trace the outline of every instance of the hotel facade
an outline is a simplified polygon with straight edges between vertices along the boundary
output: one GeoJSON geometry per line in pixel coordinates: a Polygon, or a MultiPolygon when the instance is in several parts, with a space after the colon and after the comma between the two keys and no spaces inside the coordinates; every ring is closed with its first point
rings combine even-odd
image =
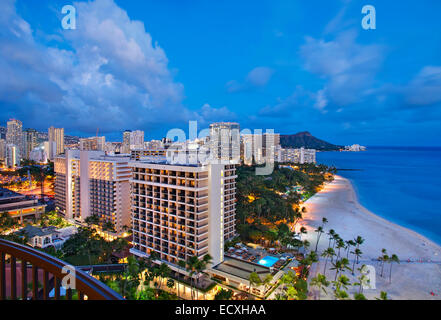
{"type": "Polygon", "coordinates": [[[196,256],[200,258],[209,253],[213,259],[211,264],[216,265],[224,261],[224,243],[236,235],[235,230],[235,182],[236,174],[234,165],[214,164],[202,164],[188,165],[170,164],[165,161],[161,163],[135,161],[131,163],[132,173],[131,185],[132,199],[133,245],[131,252],[139,257],[149,257],[154,251],[158,255],[160,262],[166,262],[174,271],[183,272],[178,266],[178,261],[185,261],[191,256],[196,256]]]}
{"type": "Polygon", "coordinates": [[[102,223],[111,222],[117,235],[123,234],[125,226],[130,226],[130,186],[131,170],[129,166],[129,157],[107,156],[104,152],[71,150],[66,149],[65,155],[56,156],[54,166],[56,175],[55,184],[55,200],[56,210],[67,219],[83,223],[88,216],[97,215],[102,223]]]}

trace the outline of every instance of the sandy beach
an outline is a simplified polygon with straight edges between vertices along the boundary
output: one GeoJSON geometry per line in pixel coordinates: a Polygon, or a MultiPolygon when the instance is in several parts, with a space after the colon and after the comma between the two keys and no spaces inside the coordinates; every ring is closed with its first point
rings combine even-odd
{"type": "MultiPolygon", "coordinates": [[[[368,289],[363,292],[369,300],[379,296],[381,291],[386,291],[391,299],[441,299],[441,247],[419,234],[413,231],[390,222],[376,215],[360,205],[353,187],[350,181],[340,176],[336,176],[334,181],[326,185],[323,190],[308,200],[305,204],[307,210],[303,223],[309,233],[302,238],[311,241],[311,250],[315,248],[317,237],[317,233],[313,231],[322,223],[322,218],[326,217],[329,221],[325,226],[325,234],[322,234],[318,248],[319,253],[323,252],[328,246],[328,237],[326,233],[332,228],[345,240],[353,239],[359,235],[366,239],[360,248],[363,253],[360,264],[356,268],[363,264],[375,266],[376,270],[376,289],[368,289]],[[383,277],[380,276],[381,268],[376,260],[381,254],[381,248],[386,248],[389,255],[396,254],[400,260],[400,264],[393,264],[392,281],[389,284],[389,264],[385,265],[383,277]]],[[[311,269],[312,277],[318,272],[323,273],[324,261],[322,260],[311,269]]],[[[326,274],[333,281],[335,272],[329,269],[329,261],[326,274]]],[[[353,288],[348,291],[352,293],[358,290],[353,288]]],[[[352,255],[350,255],[351,264],[352,268],[352,255]]],[[[350,271],[346,273],[351,278],[350,271]]],[[[352,276],[351,280],[356,281],[352,276]]]]}

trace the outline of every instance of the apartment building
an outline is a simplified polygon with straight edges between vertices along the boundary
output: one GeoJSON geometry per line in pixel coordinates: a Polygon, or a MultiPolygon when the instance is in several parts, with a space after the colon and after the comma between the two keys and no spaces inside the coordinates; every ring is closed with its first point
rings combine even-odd
{"type": "Polygon", "coordinates": [[[100,223],[111,222],[118,235],[124,232],[124,226],[130,226],[130,184],[131,170],[129,166],[129,157],[115,156],[109,156],[101,151],[83,151],[66,149],[65,155],[61,155],[55,158],[55,200],[56,210],[68,219],[83,222],[88,216],[97,215],[100,219],[100,223]]]}
{"type": "Polygon", "coordinates": [[[122,151],[125,153],[129,153],[133,149],[140,149],[144,148],[144,131],[138,130],[135,131],[127,130],[123,133],[123,138],[122,151]]]}
{"type": "Polygon", "coordinates": [[[221,163],[233,163],[238,164],[240,161],[240,127],[238,123],[228,122],[220,122],[216,123],[210,124],[210,151],[212,160],[221,163]]]}
{"type": "Polygon", "coordinates": [[[234,165],[210,164],[171,164],[166,161],[150,162],[140,160],[131,162],[132,172],[131,186],[132,192],[133,247],[130,252],[141,257],[147,257],[153,252],[157,253],[161,262],[166,262],[176,272],[183,271],[177,267],[179,260],[186,260],[191,256],[202,257],[208,253],[213,257],[213,266],[221,263],[224,258],[224,242],[235,235],[235,182],[236,174],[234,165]]]}
{"type": "Polygon", "coordinates": [[[131,160],[139,160],[145,157],[165,157],[168,151],[164,148],[147,148],[145,149],[134,149],[130,151],[130,155],[131,160]]]}
{"type": "Polygon", "coordinates": [[[34,129],[26,129],[23,134],[24,142],[24,149],[23,158],[28,159],[30,159],[30,153],[31,153],[33,149],[37,147],[37,131],[34,129]]]}
{"type": "Polygon", "coordinates": [[[303,148],[295,149],[280,149],[277,160],[278,162],[285,163],[289,162],[292,163],[304,164],[309,163],[316,163],[316,150],[314,149],[306,149],[302,147],[303,148]]]}
{"type": "Polygon", "coordinates": [[[246,165],[251,165],[254,163],[258,164],[262,164],[268,161],[274,161],[277,153],[280,148],[280,134],[270,133],[265,133],[263,134],[243,134],[241,138],[241,161],[246,165]]]}
{"type": "Polygon", "coordinates": [[[80,139],[80,150],[97,151],[103,151],[105,148],[106,141],[104,136],[100,137],[96,137],[84,138],[80,139]]]}
{"type": "Polygon", "coordinates": [[[23,137],[22,122],[18,120],[14,119],[12,119],[7,122],[6,144],[13,145],[17,148],[15,151],[19,162],[22,158],[24,149],[23,143],[24,145],[23,137]]]}
{"type": "Polygon", "coordinates": [[[55,148],[57,148],[53,151],[49,153],[57,155],[64,153],[64,128],[58,128],[50,127],[48,130],[48,139],[51,146],[52,144],[50,143],[55,142],[55,148]]]}

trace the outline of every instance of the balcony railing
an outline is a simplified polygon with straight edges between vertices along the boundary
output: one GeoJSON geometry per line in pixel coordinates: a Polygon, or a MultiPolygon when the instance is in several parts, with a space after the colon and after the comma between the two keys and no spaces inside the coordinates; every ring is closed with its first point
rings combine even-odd
{"type": "MultiPolygon", "coordinates": [[[[43,252],[34,249],[30,247],[2,239],[0,239],[0,300],[4,300],[9,299],[14,300],[18,300],[17,274],[21,274],[21,282],[20,298],[24,300],[32,299],[35,300],[49,300],[49,292],[54,288],[54,300],[60,300],[60,293],[61,281],[67,274],[63,270],[68,264],[43,252]],[[32,289],[28,290],[28,267],[30,264],[32,269],[31,278],[32,289]],[[39,283],[42,283],[42,290],[39,289],[39,283]],[[38,278],[42,275],[42,279],[38,278]]],[[[124,300],[120,295],[99,281],[75,267],[75,288],[78,293],[78,298],[82,301],[86,295],[88,300],[124,300]]],[[[72,289],[66,289],[66,299],[72,300],[72,289]]]]}

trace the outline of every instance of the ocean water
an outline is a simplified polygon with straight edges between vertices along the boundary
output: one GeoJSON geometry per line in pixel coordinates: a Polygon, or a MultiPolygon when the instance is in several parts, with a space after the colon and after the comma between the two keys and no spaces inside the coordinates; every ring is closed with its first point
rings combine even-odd
{"type": "Polygon", "coordinates": [[[431,240],[441,245],[441,148],[368,147],[367,151],[361,152],[317,152],[317,162],[328,165],[333,165],[339,169],[353,169],[351,170],[339,170],[338,174],[351,180],[356,190],[360,203],[370,211],[390,221],[413,230],[425,236],[431,240]]]}

